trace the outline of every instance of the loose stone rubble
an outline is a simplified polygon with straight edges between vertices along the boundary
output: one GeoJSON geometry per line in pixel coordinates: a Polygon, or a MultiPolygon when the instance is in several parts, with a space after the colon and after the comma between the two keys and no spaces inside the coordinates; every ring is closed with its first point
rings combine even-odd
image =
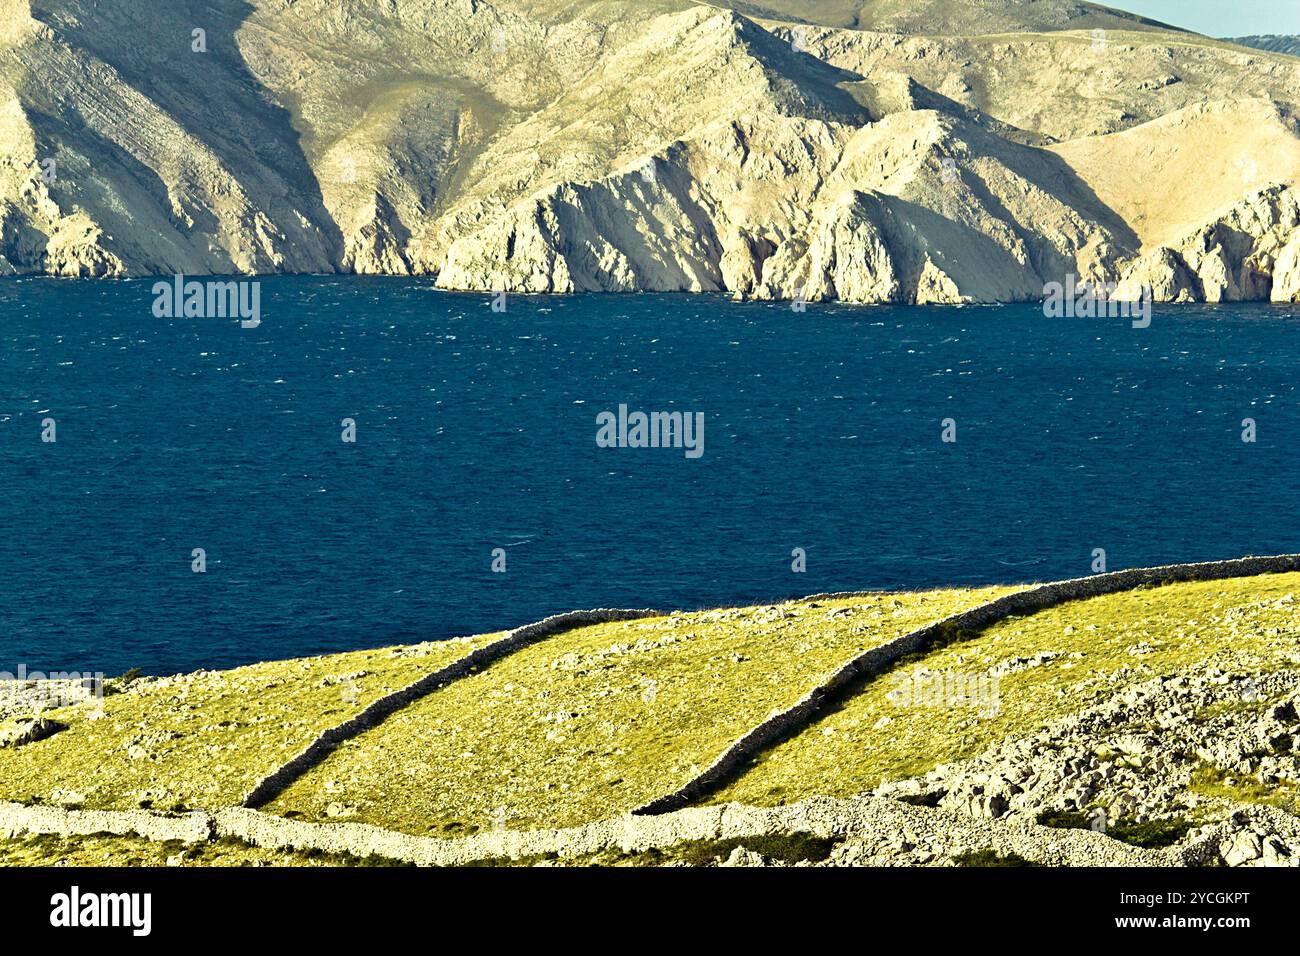
{"type": "Polygon", "coordinates": [[[1216,837],[1212,861],[1229,865],[1300,866],[1300,818],[1280,807],[1241,805],[1252,797],[1294,807],[1300,773],[1300,671],[1289,670],[1266,673],[1201,665],[1182,673],[1157,677],[1129,688],[1038,733],[1002,743],[969,762],[940,766],[923,777],[883,784],[875,794],[957,811],[978,819],[1023,822],[1070,814],[1101,830],[1120,822],[1185,821],[1193,826],[1178,846],[1186,848],[1216,837]]]}

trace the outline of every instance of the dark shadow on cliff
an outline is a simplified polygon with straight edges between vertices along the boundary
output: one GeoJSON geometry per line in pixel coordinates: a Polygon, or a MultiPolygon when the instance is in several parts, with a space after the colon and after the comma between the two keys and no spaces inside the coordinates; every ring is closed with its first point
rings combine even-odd
{"type": "MultiPolygon", "coordinates": [[[[124,80],[217,157],[238,184],[252,209],[263,214],[283,237],[274,241],[285,271],[328,271],[338,269],[342,251],[342,236],[324,204],[319,183],[306,158],[290,111],[279,105],[248,66],[236,41],[236,33],[255,9],[243,0],[173,0],[167,3],[135,2],[104,4],[90,0],[32,1],[33,18],[49,24],[72,48],[110,65],[124,80]],[[195,28],[205,30],[206,53],[193,50],[195,28]]],[[[160,203],[159,214],[183,235],[202,237],[217,225],[211,208],[185,208],[180,218],[172,210],[157,169],[145,174],[128,149],[116,148],[110,157],[130,159],[124,164],[143,191],[160,203]]],[[[36,122],[44,112],[68,133],[77,131],[72,115],[128,105],[119,103],[67,103],[38,71],[29,72],[21,94],[36,122]]],[[[105,130],[97,130],[98,142],[85,145],[103,150],[105,130]]],[[[201,183],[197,191],[222,188],[219,183],[201,183]]],[[[106,134],[116,139],[117,130],[110,126],[106,134]]],[[[135,119],[126,109],[124,122],[135,119]]]]}

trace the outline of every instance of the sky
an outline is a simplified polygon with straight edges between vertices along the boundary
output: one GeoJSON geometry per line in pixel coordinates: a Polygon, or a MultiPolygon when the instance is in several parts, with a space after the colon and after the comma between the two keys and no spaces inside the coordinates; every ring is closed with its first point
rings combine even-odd
{"type": "Polygon", "coordinates": [[[1104,5],[1149,17],[1173,25],[1216,37],[1241,36],[1260,34],[1283,34],[1300,35],[1300,0],[1096,0],[1104,5]]]}

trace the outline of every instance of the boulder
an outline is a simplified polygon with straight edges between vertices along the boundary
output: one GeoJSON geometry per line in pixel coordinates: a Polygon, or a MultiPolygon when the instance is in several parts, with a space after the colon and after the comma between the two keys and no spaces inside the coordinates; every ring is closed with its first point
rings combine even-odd
{"type": "Polygon", "coordinates": [[[14,726],[0,731],[0,747],[18,747],[44,739],[67,728],[67,725],[50,719],[40,717],[31,720],[21,721],[14,726]]]}

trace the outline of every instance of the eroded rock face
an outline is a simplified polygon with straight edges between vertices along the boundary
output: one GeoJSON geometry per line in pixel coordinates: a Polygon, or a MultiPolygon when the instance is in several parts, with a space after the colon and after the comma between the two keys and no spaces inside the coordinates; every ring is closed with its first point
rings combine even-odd
{"type": "Polygon", "coordinates": [[[589,184],[560,186],[515,207],[477,232],[452,243],[437,283],[446,288],[556,292],[608,290],[725,291],[758,298],[910,303],[1031,300],[1038,298],[1048,277],[1062,273],[1109,274],[1098,249],[1124,248],[1126,239],[1098,221],[1100,213],[1082,193],[1048,191],[1058,174],[1054,160],[1038,151],[1003,142],[964,120],[928,110],[893,114],[863,129],[817,120],[756,116],[710,124],[642,164],[589,184]]]}
{"type": "Polygon", "coordinates": [[[855,192],[844,196],[841,202],[823,207],[818,220],[811,224],[811,240],[805,255],[793,259],[783,274],[771,274],[762,287],[768,294],[788,288],[798,281],[798,266],[802,264],[807,276],[801,289],[809,300],[839,299],[867,302],[898,302],[905,297],[904,278],[890,243],[877,220],[890,215],[876,196],[855,192]]]}
{"type": "MultiPolygon", "coordinates": [[[[89,0],[59,0],[37,7],[11,0],[0,48],[0,272],[89,276],[330,271],[435,275],[441,288],[489,292],[722,291],[741,297],[884,303],[1030,302],[1063,277],[1152,288],[1157,301],[1298,300],[1300,289],[1294,186],[1300,179],[1300,143],[1289,103],[1300,86],[1300,61],[1193,43],[1146,27],[1100,54],[1072,36],[1039,32],[983,37],[977,24],[1016,23],[1030,11],[983,6],[945,36],[926,37],[781,23],[781,3],[763,23],[728,9],[681,1],[547,4],[303,0],[287,6],[256,0],[239,19],[211,23],[206,51],[130,43],[140,33],[190,37],[185,11],[126,1],[107,14],[89,0]],[[1212,212],[1185,199],[1196,183],[1165,183],[1133,162],[1106,163],[1119,138],[1139,158],[1152,137],[1171,143],[1161,161],[1214,179],[1212,212]],[[1213,137],[1263,129],[1233,154],[1238,170],[1213,137]],[[1164,210],[1184,231],[1151,241],[1149,225],[1164,210]]],[[[1115,14],[1083,5],[1034,6],[1051,23],[1111,22],[1115,14]]],[[[915,23],[950,24],[933,9],[915,23]]]]}
{"type": "Polygon", "coordinates": [[[1162,246],[1139,258],[1126,272],[1120,286],[1120,297],[1132,298],[1143,284],[1151,285],[1155,300],[1174,302],[1296,301],[1300,285],[1300,209],[1294,189],[1278,184],[1259,191],[1243,199],[1217,219],[1190,233],[1173,247],[1162,246]]]}
{"type": "Polygon", "coordinates": [[[1153,301],[1176,303],[1188,303],[1201,301],[1202,290],[1199,280],[1183,258],[1175,250],[1162,246],[1144,255],[1129,267],[1117,288],[1117,298],[1126,301],[1137,301],[1142,297],[1144,290],[1150,290],[1153,301]]]}
{"type": "Polygon", "coordinates": [[[1300,231],[1296,231],[1278,253],[1274,264],[1273,275],[1273,283],[1270,297],[1273,302],[1286,303],[1300,302],[1300,231]]]}

